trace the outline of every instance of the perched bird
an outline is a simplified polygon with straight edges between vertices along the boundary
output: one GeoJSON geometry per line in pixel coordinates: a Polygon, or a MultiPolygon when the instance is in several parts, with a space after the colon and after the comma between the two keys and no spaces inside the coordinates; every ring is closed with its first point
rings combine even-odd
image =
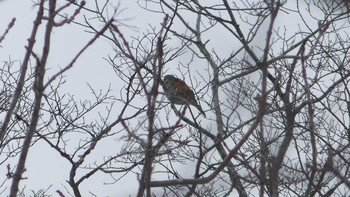
{"type": "Polygon", "coordinates": [[[166,75],[164,78],[163,88],[167,97],[171,103],[176,104],[182,105],[186,104],[195,106],[205,117],[205,112],[203,111],[201,107],[196,100],[195,95],[191,88],[183,81],[171,75],[166,75]]]}

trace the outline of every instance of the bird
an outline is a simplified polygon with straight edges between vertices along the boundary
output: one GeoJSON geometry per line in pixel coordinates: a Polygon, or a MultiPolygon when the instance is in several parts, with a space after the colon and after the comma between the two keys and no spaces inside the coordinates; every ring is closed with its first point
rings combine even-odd
{"type": "Polygon", "coordinates": [[[195,95],[192,89],[182,80],[172,75],[168,75],[164,76],[163,84],[163,88],[168,99],[171,103],[181,105],[192,105],[194,106],[206,117],[205,113],[201,107],[198,103],[195,97],[195,95]]]}

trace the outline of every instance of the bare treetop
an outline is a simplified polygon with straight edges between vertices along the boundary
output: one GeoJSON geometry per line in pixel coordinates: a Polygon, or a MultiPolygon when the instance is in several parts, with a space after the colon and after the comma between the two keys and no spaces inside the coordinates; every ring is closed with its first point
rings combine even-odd
{"type": "MultiPolygon", "coordinates": [[[[21,61],[5,60],[0,72],[0,98],[1,128],[0,165],[7,172],[0,190],[5,196],[26,196],[30,191],[37,196],[53,195],[66,196],[108,195],[159,196],[349,196],[350,182],[350,118],[349,25],[349,1],[334,1],[304,0],[294,1],[272,0],[256,1],[246,0],[236,1],[162,0],[158,1],[142,0],[126,4],[107,1],[71,1],[41,0],[34,7],[37,12],[27,43],[23,43],[27,50],[21,61]],[[117,82],[111,82],[110,86],[100,89],[94,87],[103,76],[94,72],[94,81],[81,89],[88,90],[91,97],[84,99],[77,99],[78,92],[67,92],[66,86],[73,85],[74,81],[65,81],[84,58],[96,59],[85,54],[101,41],[109,43],[104,52],[103,69],[111,69],[117,82]],[[24,186],[32,184],[27,172],[33,164],[27,161],[27,157],[36,153],[29,150],[44,145],[53,155],[41,155],[49,160],[69,164],[65,172],[68,177],[59,185],[53,184],[49,187],[35,191],[24,186]],[[65,65],[49,64],[57,58],[52,51],[56,46],[52,35],[61,33],[60,28],[81,28],[82,34],[90,38],[65,65]],[[132,8],[139,11],[128,17],[127,10],[132,8]],[[139,20],[148,22],[142,26],[133,26],[139,20]],[[112,194],[105,191],[110,186],[113,190],[112,194]],[[132,7],[124,9],[125,4],[132,7]]],[[[15,17],[0,33],[0,44],[15,30],[16,21],[15,17]]],[[[84,67],[80,74],[89,72],[88,67],[84,67]]],[[[79,76],[72,76],[76,82],[80,80],[79,76]]]]}

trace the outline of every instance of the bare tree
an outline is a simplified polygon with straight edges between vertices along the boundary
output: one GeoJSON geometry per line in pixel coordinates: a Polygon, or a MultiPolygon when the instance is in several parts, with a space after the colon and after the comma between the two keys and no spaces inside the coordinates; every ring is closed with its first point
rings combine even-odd
{"type": "MultiPolygon", "coordinates": [[[[350,93],[348,85],[350,79],[348,51],[350,47],[348,31],[349,27],[349,11],[347,1],[325,1],[313,0],[291,1],[273,0],[267,1],[231,1],[209,2],[178,0],[138,1],[138,6],[156,17],[158,21],[137,37],[128,35],[123,28],[135,29],[121,18],[122,10],[118,4],[95,1],[94,7],[87,7],[84,1],[79,3],[72,1],[59,6],[55,0],[38,3],[38,13],[20,71],[11,70],[9,65],[17,62],[8,60],[1,69],[1,113],[5,114],[1,127],[1,166],[11,157],[17,156],[19,160],[14,173],[8,167],[8,177],[13,179],[9,196],[16,196],[21,189],[18,183],[24,178],[26,157],[31,146],[35,146],[37,141],[43,141],[71,165],[67,179],[67,191],[57,190],[59,196],[84,196],[81,185],[93,177],[110,177],[117,191],[123,189],[117,185],[128,177],[128,182],[138,188],[132,195],[145,196],[348,196],[350,185],[349,179],[350,162],[350,93]],[[113,52],[106,53],[106,60],[113,69],[120,83],[99,91],[90,86],[94,100],[76,100],[73,95],[61,93],[64,76],[80,57],[98,38],[107,40],[113,45],[113,52]],[[51,76],[45,76],[47,60],[50,56],[50,37],[52,29],[73,23],[86,30],[92,38],[60,72],[51,76]],[[162,88],[165,74],[175,75],[185,81],[194,91],[207,116],[203,116],[192,106],[170,104],[162,88]],[[33,47],[36,33],[42,22],[46,23],[41,56],[33,47]],[[108,143],[113,151],[99,152],[98,147],[108,143]],[[35,65],[27,71],[29,59],[35,60],[35,65]],[[70,15],[62,14],[67,8],[73,8],[70,15]],[[112,141],[118,140],[119,147],[112,141]]],[[[14,23],[10,23],[0,41],[9,33],[14,23]]],[[[40,190],[37,195],[44,195],[48,190],[40,190]]]]}

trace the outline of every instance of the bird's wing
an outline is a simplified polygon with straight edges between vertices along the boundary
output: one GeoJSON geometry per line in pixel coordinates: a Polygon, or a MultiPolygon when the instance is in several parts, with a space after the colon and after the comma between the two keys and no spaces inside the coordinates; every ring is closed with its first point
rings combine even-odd
{"type": "Polygon", "coordinates": [[[175,84],[174,84],[177,91],[179,93],[186,96],[187,97],[194,97],[194,93],[186,84],[186,83],[181,80],[178,81],[177,80],[175,84]]]}

